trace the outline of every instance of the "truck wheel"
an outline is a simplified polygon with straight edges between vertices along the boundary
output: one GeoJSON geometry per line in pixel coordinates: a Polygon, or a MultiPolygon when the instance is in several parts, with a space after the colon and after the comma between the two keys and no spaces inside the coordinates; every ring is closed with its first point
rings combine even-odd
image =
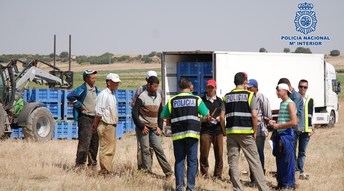
{"type": "Polygon", "coordinates": [[[26,139],[29,139],[37,141],[47,141],[52,139],[54,131],[55,126],[55,122],[50,111],[47,108],[43,107],[38,107],[37,109],[33,110],[30,114],[27,119],[27,125],[25,129],[24,127],[24,135],[26,139]]]}
{"type": "Polygon", "coordinates": [[[0,138],[2,138],[4,136],[5,132],[6,116],[6,111],[4,109],[2,104],[0,104],[0,138]]]}
{"type": "Polygon", "coordinates": [[[332,110],[330,114],[330,118],[329,122],[328,127],[334,127],[336,122],[336,118],[334,110],[333,112],[332,110]]]}

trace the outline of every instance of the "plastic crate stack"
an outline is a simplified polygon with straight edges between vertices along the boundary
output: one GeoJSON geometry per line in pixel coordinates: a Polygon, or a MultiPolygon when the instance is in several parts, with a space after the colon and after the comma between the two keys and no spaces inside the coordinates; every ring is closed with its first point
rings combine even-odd
{"type": "Polygon", "coordinates": [[[135,127],[133,122],[131,113],[132,109],[131,105],[132,103],[132,98],[134,95],[134,91],[132,90],[117,90],[115,94],[115,95],[117,99],[118,112],[119,116],[119,120],[118,125],[116,129],[116,136],[119,138],[126,133],[131,132],[135,130],[135,127]]]}
{"type": "Polygon", "coordinates": [[[212,62],[208,62],[190,61],[182,61],[177,64],[177,76],[178,82],[181,78],[185,78],[188,79],[193,83],[194,87],[194,94],[201,96],[205,93],[206,89],[206,83],[208,80],[213,78],[213,71],[212,62]]]}
{"type": "MultiPolygon", "coordinates": [[[[50,89],[28,89],[23,92],[23,99],[28,102],[40,102],[44,104],[51,112],[56,121],[56,124],[54,134],[54,139],[65,139],[70,140],[78,138],[78,125],[77,121],[74,121],[73,110],[73,106],[67,101],[67,96],[72,90],[50,89]]],[[[121,138],[126,133],[134,131],[135,127],[131,115],[131,101],[134,94],[134,90],[117,90],[115,94],[117,98],[118,107],[119,119],[116,130],[116,137],[121,138]]],[[[23,129],[19,128],[12,131],[11,136],[14,139],[18,139],[23,138],[22,130],[23,129]]]]}

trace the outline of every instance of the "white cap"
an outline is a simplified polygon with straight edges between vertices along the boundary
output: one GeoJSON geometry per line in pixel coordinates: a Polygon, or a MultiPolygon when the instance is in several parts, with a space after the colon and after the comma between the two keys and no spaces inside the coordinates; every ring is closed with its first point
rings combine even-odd
{"type": "Polygon", "coordinates": [[[121,82],[121,81],[118,74],[113,73],[109,73],[106,77],[106,80],[110,80],[114,82],[121,82]]]}
{"type": "Polygon", "coordinates": [[[280,90],[287,90],[290,94],[291,92],[288,85],[289,84],[284,83],[280,83],[282,84],[278,84],[277,89],[280,90]]]}
{"type": "Polygon", "coordinates": [[[146,75],[146,79],[147,79],[152,76],[153,76],[157,77],[157,75],[158,77],[157,72],[151,70],[147,72],[146,75]]]}

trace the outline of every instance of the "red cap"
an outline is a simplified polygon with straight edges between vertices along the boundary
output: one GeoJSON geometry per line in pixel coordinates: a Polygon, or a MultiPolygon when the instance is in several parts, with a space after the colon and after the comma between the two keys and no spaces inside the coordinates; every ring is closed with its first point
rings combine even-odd
{"type": "Polygon", "coordinates": [[[216,81],[212,79],[207,81],[207,85],[205,86],[211,86],[215,88],[216,88],[216,81]]]}

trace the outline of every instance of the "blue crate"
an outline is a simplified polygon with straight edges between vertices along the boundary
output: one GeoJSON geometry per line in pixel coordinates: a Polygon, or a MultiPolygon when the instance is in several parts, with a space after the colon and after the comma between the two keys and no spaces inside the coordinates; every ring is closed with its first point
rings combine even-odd
{"type": "Polygon", "coordinates": [[[28,89],[25,89],[22,94],[24,101],[28,102],[29,97],[30,95],[30,91],[32,90],[28,89]]]}
{"type": "Polygon", "coordinates": [[[47,107],[52,114],[55,119],[61,119],[62,115],[62,109],[61,104],[62,106],[61,102],[42,102],[45,107],[47,107]]]}
{"type": "Polygon", "coordinates": [[[123,137],[124,133],[125,122],[119,122],[116,127],[116,131],[115,134],[117,139],[121,139],[123,137]]]}
{"type": "Polygon", "coordinates": [[[128,116],[123,116],[119,117],[118,124],[121,123],[125,124],[124,125],[124,127],[123,128],[125,133],[134,131],[135,130],[135,126],[133,125],[132,118],[131,116],[127,115],[128,116]]]}
{"type": "Polygon", "coordinates": [[[115,93],[115,95],[118,103],[119,102],[126,102],[131,103],[132,97],[133,97],[135,92],[132,90],[117,90],[115,93]]]}
{"type": "Polygon", "coordinates": [[[77,139],[78,137],[78,127],[77,122],[71,121],[67,121],[67,138],[68,140],[77,139]]]}
{"type": "Polygon", "coordinates": [[[66,135],[64,133],[64,129],[66,125],[67,124],[63,121],[58,121],[56,124],[54,134],[54,139],[65,139],[66,137],[66,135]]]}
{"type": "Polygon", "coordinates": [[[30,95],[29,101],[34,102],[32,101],[43,102],[61,102],[62,100],[62,91],[58,89],[32,89],[30,95]]]}
{"type": "Polygon", "coordinates": [[[13,128],[10,136],[11,139],[23,139],[24,137],[23,131],[22,128],[13,128]]]}
{"type": "Polygon", "coordinates": [[[117,107],[119,116],[120,115],[127,115],[131,114],[132,109],[130,104],[127,102],[117,102],[117,107]]]}
{"type": "Polygon", "coordinates": [[[68,102],[67,97],[67,95],[73,90],[63,90],[63,94],[61,95],[63,95],[62,100],[63,98],[63,106],[62,104],[63,109],[62,116],[63,114],[63,119],[65,120],[74,119],[74,111],[73,106],[72,104],[68,102]]]}
{"type": "MultiPolygon", "coordinates": [[[[185,76],[177,74],[179,75],[177,77],[178,81],[180,81],[180,79],[184,78],[190,80],[192,83],[194,87],[194,92],[192,93],[199,95],[201,92],[200,81],[200,77],[198,76],[193,76],[195,77],[189,76],[185,76]]],[[[179,86],[177,87],[180,92],[179,86]]]]}
{"type": "Polygon", "coordinates": [[[214,75],[213,74],[213,67],[211,62],[205,62],[202,64],[203,68],[203,75],[210,76],[214,75]]]}
{"type": "Polygon", "coordinates": [[[198,62],[186,62],[182,61],[184,62],[179,62],[177,65],[177,73],[183,75],[200,75],[203,70],[202,69],[202,65],[198,62]]]}

